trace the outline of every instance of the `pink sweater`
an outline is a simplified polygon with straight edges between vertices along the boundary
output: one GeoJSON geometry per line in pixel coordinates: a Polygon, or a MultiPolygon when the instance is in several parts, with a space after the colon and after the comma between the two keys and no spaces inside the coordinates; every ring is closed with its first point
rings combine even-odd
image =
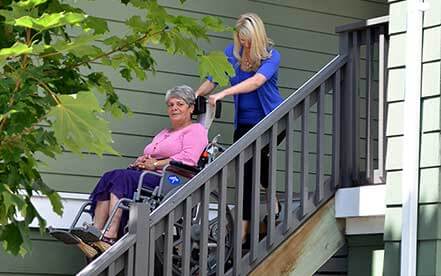
{"type": "Polygon", "coordinates": [[[208,142],[208,132],[200,123],[194,123],[186,127],[175,131],[164,129],[153,138],[152,142],[145,147],[144,151],[144,155],[157,159],[164,159],[171,158],[172,160],[179,161],[191,166],[196,166],[200,156],[208,142]]]}

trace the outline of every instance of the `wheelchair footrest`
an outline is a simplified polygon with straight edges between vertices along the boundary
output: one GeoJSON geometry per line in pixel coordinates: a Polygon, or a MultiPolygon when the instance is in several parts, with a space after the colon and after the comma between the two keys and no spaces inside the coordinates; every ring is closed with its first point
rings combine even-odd
{"type": "Polygon", "coordinates": [[[86,242],[95,242],[101,240],[102,234],[102,232],[97,228],[91,225],[87,225],[86,227],[80,227],[72,229],[71,230],[72,233],[77,236],[82,240],[86,242]]]}
{"type": "Polygon", "coordinates": [[[59,229],[55,229],[49,228],[49,234],[54,237],[54,238],[63,242],[66,244],[77,244],[80,242],[78,238],[79,237],[77,237],[68,231],[66,230],[59,229]]]}

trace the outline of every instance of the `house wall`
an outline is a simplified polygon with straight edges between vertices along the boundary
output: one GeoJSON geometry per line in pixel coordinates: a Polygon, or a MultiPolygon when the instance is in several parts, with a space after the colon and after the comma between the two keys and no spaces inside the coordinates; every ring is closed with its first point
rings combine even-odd
{"type": "Polygon", "coordinates": [[[382,234],[376,234],[374,235],[357,235],[347,236],[348,258],[348,265],[347,276],[383,276],[384,245],[382,234]]]}
{"type": "MultiPolygon", "coordinates": [[[[417,275],[441,275],[441,190],[440,186],[441,144],[440,88],[441,54],[441,0],[425,0],[430,7],[424,14],[422,74],[421,113],[419,177],[418,230],[417,259],[417,275]]],[[[387,177],[385,232],[384,236],[385,246],[384,275],[400,275],[401,213],[402,209],[401,194],[401,189],[403,125],[404,112],[403,107],[405,87],[405,53],[406,25],[406,1],[390,1],[390,29],[389,73],[387,139],[387,159],[386,163],[387,177]]]]}
{"type": "MultiPolygon", "coordinates": [[[[235,19],[242,13],[251,11],[259,14],[265,22],[269,36],[275,41],[277,49],[281,52],[282,58],[279,77],[281,94],[285,97],[293,93],[303,83],[336,55],[338,48],[338,36],[333,32],[336,26],[387,14],[387,5],[384,1],[362,0],[300,0],[296,1],[284,0],[225,0],[221,1],[209,0],[187,0],[184,6],[175,0],[159,1],[166,6],[171,13],[189,15],[195,17],[210,15],[219,16],[227,25],[234,25],[235,19]]],[[[51,187],[61,192],[89,193],[103,173],[114,168],[124,167],[142,152],[143,148],[159,130],[168,125],[163,97],[166,89],[181,84],[187,84],[195,88],[201,83],[197,71],[197,64],[182,57],[168,56],[162,49],[150,48],[158,63],[157,72],[144,81],[135,80],[129,83],[120,77],[118,72],[98,64],[93,65],[94,69],[104,71],[111,77],[113,85],[123,101],[131,107],[134,116],[121,120],[110,119],[114,142],[114,147],[121,153],[121,157],[105,155],[101,158],[90,154],[79,157],[67,151],[58,156],[56,160],[46,160],[47,165],[39,167],[43,177],[51,187]]],[[[123,22],[134,11],[118,4],[117,0],[71,1],[91,14],[109,20],[109,26],[113,34],[122,34],[125,28],[123,22]]],[[[223,136],[221,141],[227,145],[231,144],[233,128],[232,124],[233,116],[232,98],[224,101],[222,118],[216,120],[210,131],[210,138],[219,133],[223,136]]],[[[0,255],[0,274],[7,274],[12,271],[19,274],[27,274],[41,262],[29,262],[29,269],[20,262],[13,262],[4,255],[0,255]]],[[[222,50],[231,40],[231,34],[210,34],[211,45],[204,42],[200,44],[207,50],[222,50]]],[[[58,244],[53,252],[69,252],[73,267],[78,268],[83,262],[73,249],[58,244]]],[[[36,270],[59,275],[72,273],[72,269],[66,269],[64,273],[55,269],[50,265],[40,267],[36,270]]],[[[311,179],[314,180],[315,155],[311,150],[311,179]]],[[[45,243],[34,242],[34,252],[44,251],[45,243]]],[[[283,176],[283,159],[280,155],[278,178],[283,176]]],[[[300,143],[296,143],[296,152],[300,157],[300,143]]],[[[330,150],[327,155],[328,167],[330,167],[330,150]]],[[[330,123],[331,115],[328,108],[327,115],[330,123]]],[[[41,210],[43,215],[52,210],[41,210]]],[[[330,124],[328,124],[328,133],[330,133],[330,124]]],[[[284,152],[280,148],[279,155],[284,152]]]]}
{"type": "MultiPolygon", "coordinates": [[[[221,1],[189,0],[183,7],[175,0],[162,1],[172,13],[179,13],[196,17],[207,15],[218,15],[227,25],[234,25],[235,18],[242,13],[252,11],[260,14],[267,26],[267,33],[275,42],[282,55],[281,67],[279,76],[281,93],[286,97],[291,94],[303,83],[336,55],[338,46],[338,38],[334,31],[335,26],[385,14],[385,5],[371,1],[356,1],[340,0],[331,2],[323,0],[319,1],[291,1],[285,0],[275,1],[221,1]]],[[[124,167],[142,152],[145,144],[149,143],[154,134],[169,124],[163,101],[163,96],[167,88],[184,83],[196,88],[200,83],[195,63],[184,58],[170,56],[160,49],[151,48],[152,53],[158,62],[158,71],[155,76],[151,76],[145,81],[133,81],[128,83],[120,77],[118,72],[97,64],[95,68],[108,72],[122,100],[130,106],[134,112],[133,117],[122,120],[111,120],[115,148],[121,153],[123,157],[106,156],[102,159],[92,155],[78,157],[68,152],[58,156],[56,160],[48,160],[48,165],[40,168],[45,180],[58,191],[89,193],[102,173],[115,167],[124,167]]],[[[109,1],[74,1],[93,15],[113,20],[109,24],[113,33],[121,33],[124,29],[123,21],[135,11],[119,7],[115,3],[120,2],[115,0],[109,1]]],[[[228,145],[232,143],[232,133],[233,107],[231,97],[224,102],[222,118],[216,121],[210,131],[210,138],[219,133],[223,136],[221,141],[228,145]]],[[[218,34],[210,36],[211,44],[201,43],[206,50],[222,50],[231,40],[231,34],[218,34]]],[[[282,149],[280,151],[279,174],[283,171],[282,149]]],[[[296,150],[299,155],[300,142],[296,146],[296,150]]],[[[328,108],[328,121],[331,122],[331,116],[328,108]]],[[[330,149],[327,156],[330,165],[330,149]]],[[[314,174],[314,166],[311,166],[311,174],[314,174]]],[[[311,154],[311,160],[315,157],[311,154]]],[[[294,168],[298,172],[300,168],[294,168]]]]}

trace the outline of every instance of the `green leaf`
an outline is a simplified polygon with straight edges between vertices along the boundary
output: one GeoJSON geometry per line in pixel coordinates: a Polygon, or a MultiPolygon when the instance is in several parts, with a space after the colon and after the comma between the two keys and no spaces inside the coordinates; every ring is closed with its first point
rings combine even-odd
{"type": "Polygon", "coordinates": [[[93,29],[94,30],[94,34],[98,35],[99,34],[103,34],[109,31],[107,21],[103,19],[91,16],[88,16],[84,21],[84,26],[87,28],[83,29],[87,32],[89,29],[93,29]]]}
{"type": "Polygon", "coordinates": [[[129,82],[134,78],[131,75],[131,70],[127,68],[124,68],[120,70],[120,72],[121,76],[129,82]]]}
{"type": "Polygon", "coordinates": [[[20,253],[22,255],[31,250],[31,242],[29,236],[29,228],[27,224],[24,222],[22,221],[18,223],[18,229],[19,229],[22,241],[22,242],[19,254],[20,253]]]}
{"type": "Polygon", "coordinates": [[[32,53],[32,47],[29,47],[25,44],[20,42],[16,42],[13,46],[9,48],[5,48],[0,50],[0,59],[4,59],[13,57],[18,56],[24,54],[28,54],[32,53]]]}
{"type": "Polygon", "coordinates": [[[213,76],[213,81],[219,83],[219,85],[224,86],[228,85],[229,81],[228,76],[234,76],[235,72],[233,68],[226,58],[223,52],[218,51],[214,51],[208,55],[204,55],[199,58],[199,73],[202,79],[208,76],[213,76]]]}
{"type": "Polygon", "coordinates": [[[99,38],[99,36],[90,34],[83,34],[73,39],[70,43],[62,40],[57,41],[53,46],[58,52],[62,53],[71,52],[75,55],[79,57],[88,56],[96,56],[103,53],[101,49],[97,47],[89,44],[99,38]]]}
{"type": "Polygon", "coordinates": [[[16,209],[21,210],[24,208],[25,204],[25,203],[21,196],[14,194],[11,190],[7,189],[1,194],[3,198],[3,204],[7,210],[11,208],[18,208],[16,209]]]}
{"type": "Polygon", "coordinates": [[[230,27],[225,26],[221,20],[219,18],[211,16],[205,16],[202,20],[203,23],[211,30],[217,32],[231,31],[234,30],[230,27]]]}
{"type": "Polygon", "coordinates": [[[63,206],[61,200],[61,198],[59,194],[55,192],[54,192],[50,194],[49,193],[48,197],[51,203],[53,211],[57,214],[61,216],[63,213],[63,206]]]}
{"type": "Polygon", "coordinates": [[[149,7],[148,1],[142,0],[120,0],[124,3],[127,4],[129,1],[134,7],[138,8],[143,9],[145,9],[149,7]]]}
{"type": "Polygon", "coordinates": [[[0,16],[1,16],[5,17],[5,21],[3,21],[7,24],[11,25],[13,24],[15,20],[14,13],[12,11],[8,10],[0,10],[0,16]]]}
{"type": "Polygon", "coordinates": [[[34,186],[33,188],[40,191],[45,195],[47,196],[51,203],[53,211],[57,214],[61,216],[63,213],[63,206],[62,204],[60,195],[55,191],[45,184],[42,180],[43,179],[39,179],[34,182],[34,186]]]}
{"type": "Polygon", "coordinates": [[[18,6],[18,7],[27,9],[32,8],[33,8],[48,1],[49,0],[28,0],[24,1],[21,1],[15,4],[18,6]]]}
{"type": "Polygon", "coordinates": [[[81,22],[86,19],[86,15],[80,13],[66,12],[68,13],[62,12],[54,13],[50,14],[44,13],[40,18],[36,18],[29,16],[24,16],[19,18],[15,20],[14,25],[23,27],[30,28],[40,31],[50,29],[67,25],[73,25],[81,22]]]}
{"type": "Polygon", "coordinates": [[[51,49],[52,47],[52,46],[44,44],[34,44],[36,45],[32,45],[32,53],[35,54],[39,54],[45,52],[47,50],[51,49]]]}
{"type": "Polygon", "coordinates": [[[141,18],[140,16],[131,16],[126,22],[126,24],[132,28],[135,32],[144,33],[148,31],[149,29],[149,25],[144,22],[141,18]]]}
{"type": "Polygon", "coordinates": [[[64,145],[76,153],[80,153],[82,149],[101,155],[105,152],[114,154],[118,154],[111,146],[112,140],[108,122],[99,117],[97,113],[102,112],[98,102],[94,94],[90,92],[81,92],[71,95],[59,95],[60,104],[52,108],[47,117],[53,117],[53,126],[56,138],[59,143],[64,145]]]}
{"type": "Polygon", "coordinates": [[[14,224],[9,224],[4,226],[0,234],[0,240],[3,241],[3,246],[5,250],[9,251],[13,254],[16,255],[20,253],[21,249],[21,245],[23,241],[20,230],[18,226],[14,224]]]}
{"type": "Polygon", "coordinates": [[[110,105],[108,104],[105,108],[105,109],[110,111],[113,117],[118,118],[122,118],[124,114],[124,113],[119,106],[120,105],[113,103],[115,104],[111,104],[110,107],[106,107],[110,105]]]}
{"type": "Polygon", "coordinates": [[[1,122],[4,118],[8,118],[13,114],[17,112],[17,110],[13,109],[11,110],[10,110],[7,112],[3,114],[0,114],[0,120],[1,122]]]}

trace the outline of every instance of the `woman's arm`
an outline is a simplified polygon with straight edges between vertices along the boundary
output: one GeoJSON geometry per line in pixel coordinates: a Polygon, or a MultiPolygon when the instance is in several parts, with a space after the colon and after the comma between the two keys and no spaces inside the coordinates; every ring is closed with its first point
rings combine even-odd
{"type": "Polygon", "coordinates": [[[210,80],[206,80],[206,81],[202,83],[200,87],[196,90],[195,95],[198,96],[204,96],[210,93],[215,89],[216,85],[212,82],[210,80]]]}
{"type": "Polygon", "coordinates": [[[267,80],[267,79],[264,75],[260,73],[256,73],[255,75],[237,84],[219,92],[209,97],[209,103],[214,106],[216,102],[216,101],[220,100],[226,96],[230,96],[238,94],[247,93],[254,91],[263,85],[267,80]]]}
{"type": "Polygon", "coordinates": [[[262,62],[256,73],[251,77],[239,83],[216,94],[209,97],[209,104],[215,105],[216,101],[228,96],[244,93],[248,93],[254,91],[264,85],[267,80],[271,79],[274,74],[277,74],[279,68],[280,60],[280,54],[277,50],[272,50],[270,57],[262,62]]]}

